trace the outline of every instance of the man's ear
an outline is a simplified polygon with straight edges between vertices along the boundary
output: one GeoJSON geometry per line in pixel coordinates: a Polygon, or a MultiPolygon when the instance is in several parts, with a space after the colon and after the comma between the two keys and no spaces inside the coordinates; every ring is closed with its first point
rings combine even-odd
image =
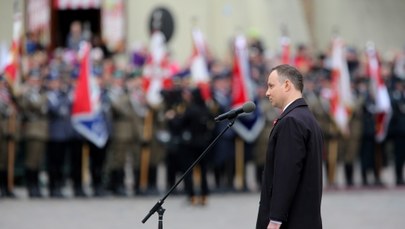
{"type": "Polygon", "coordinates": [[[291,81],[290,81],[287,79],[284,84],[284,88],[286,91],[290,91],[292,86],[291,81]]]}

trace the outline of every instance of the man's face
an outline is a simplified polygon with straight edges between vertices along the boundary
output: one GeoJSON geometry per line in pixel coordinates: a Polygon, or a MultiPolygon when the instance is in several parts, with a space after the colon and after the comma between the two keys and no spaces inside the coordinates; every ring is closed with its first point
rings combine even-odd
{"type": "Polygon", "coordinates": [[[52,90],[59,90],[61,87],[62,86],[60,80],[58,79],[52,79],[54,80],[50,80],[48,83],[48,88],[52,90]]]}
{"type": "Polygon", "coordinates": [[[280,83],[279,77],[277,71],[272,71],[268,78],[266,96],[269,100],[271,102],[272,106],[278,108],[283,109],[283,105],[284,89],[285,84],[284,82],[280,83]]]}
{"type": "Polygon", "coordinates": [[[27,82],[29,83],[27,84],[31,87],[40,87],[41,85],[41,80],[39,78],[35,77],[30,77],[27,82]]]}

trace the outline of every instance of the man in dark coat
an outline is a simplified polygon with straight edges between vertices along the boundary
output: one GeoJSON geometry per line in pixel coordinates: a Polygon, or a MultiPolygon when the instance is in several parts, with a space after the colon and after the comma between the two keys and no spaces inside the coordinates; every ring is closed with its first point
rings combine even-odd
{"type": "Polygon", "coordinates": [[[288,65],[281,65],[273,68],[268,78],[266,95],[273,106],[282,109],[282,113],[274,123],[274,127],[270,134],[263,177],[259,210],[256,229],[301,228],[322,229],[321,212],[322,182],[322,153],[323,139],[320,127],[302,97],[303,83],[303,77],[296,69],[288,65]]]}

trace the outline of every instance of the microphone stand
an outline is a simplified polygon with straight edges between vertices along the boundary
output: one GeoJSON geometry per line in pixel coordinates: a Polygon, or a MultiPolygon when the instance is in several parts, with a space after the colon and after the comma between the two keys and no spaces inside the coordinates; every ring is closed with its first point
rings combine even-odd
{"type": "Polygon", "coordinates": [[[164,196],[164,197],[157,202],[151,209],[147,215],[146,215],[142,221],[142,223],[144,223],[156,212],[158,212],[158,229],[163,229],[163,215],[165,211],[165,210],[162,206],[165,200],[174,190],[180,183],[191,171],[201,160],[207,153],[217,142],[224,133],[234,124],[236,117],[232,118],[226,127],[218,135],[208,146],[201,154],[193,163],[184,173],[180,178],[170,189],[164,196]]]}

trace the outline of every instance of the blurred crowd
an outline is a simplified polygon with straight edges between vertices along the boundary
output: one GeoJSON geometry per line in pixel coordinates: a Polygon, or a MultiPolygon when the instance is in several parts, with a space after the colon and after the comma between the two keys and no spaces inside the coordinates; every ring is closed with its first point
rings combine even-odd
{"type": "MultiPolygon", "coordinates": [[[[232,77],[232,62],[209,55],[207,60],[210,79],[210,96],[206,97],[200,88],[191,83],[189,66],[182,67],[169,56],[167,60],[172,67],[171,84],[162,90],[163,103],[151,106],[147,103],[143,70],[148,60],[149,52],[145,45],[129,51],[124,48],[111,52],[103,43],[99,36],[92,36],[81,31],[80,24],[72,24],[71,32],[66,41],[66,47],[58,47],[50,53],[37,41],[34,34],[26,34],[22,67],[22,83],[15,92],[2,75],[0,82],[0,168],[1,196],[15,196],[7,181],[10,151],[16,151],[16,159],[20,159],[24,174],[20,184],[27,188],[29,198],[40,198],[46,196],[53,198],[67,197],[63,190],[69,183],[75,197],[145,195],[158,193],[157,180],[159,165],[165,165],[167,189],[173,186],[178,178],[198,157],[215,137],[227,126],[227,122],[214,122],[214,117],[231,109],[232,77]],[[72,125],[71,115],[74,89],[80,68],[77,55],[82,40],[92,41],[92,74],[96,77],[101,93],[102,112],[108,124],[109,138],[106,145],[100,148],[76,132],[72,125]],[[85,171],[89,171],[90,192],[83,188],[85,171]],[[48,192],[42,192],[45,186],[48,192]],[[39,175],[46,174],[46,179],[39,175]]],[[[329,96],[332,75],[330,50],[315,55],[306,44],[299,44],[294,51],[290,62],[305,75],[304,97],[318,120],[324,133],[326,185],[336,187],[337,164],[343,163],[346,187],[375,185],[382,186],[381,171],[392,162],[395,168],[396,185],[404,185],[403,172],[405,145],[401,143],[405,136],[405,75],[404,54],[399,54],[395,59],[382,61],[382,74],[389,92],[392,108],[392,115],[386,138],[382,141],[376,141],[375,135],[376,129],[375,101],[370,90],[370,80],[365,69],[362,51],[351,48],[345,49],[354,105],[351,113],[348,133],[341,133],[331,117],[331,108],[329,96]],[[361,173],[361,183],[356,184],[353,178],[355,173],[361,173]]],[[[209,192],[253,191],[247,187],[245,166],[238,166],[235,152],[240,149],[240,136],[230,128],[185,179],[184,188],[175,192],[184,192],[192,203],[206,203],[209,192]],[[235,186],[235,177],[242,179],[240,187],[235,186]],[[213,174],[214,182],[208,183],[207,174],[213,174]]],[[[272,67],[282,62],[279,54],[268,52],[258,37],[251,37],[248,44],[249,58],[249,70],[255,90],[255,102],[265,123],[254,141],[242,141],[243,164],[252,163],[255,169],[255,181],[260,187],[268,137],[274,121],[281,112],[272,107],[265,96],[268,74],[272,67]]]]}

